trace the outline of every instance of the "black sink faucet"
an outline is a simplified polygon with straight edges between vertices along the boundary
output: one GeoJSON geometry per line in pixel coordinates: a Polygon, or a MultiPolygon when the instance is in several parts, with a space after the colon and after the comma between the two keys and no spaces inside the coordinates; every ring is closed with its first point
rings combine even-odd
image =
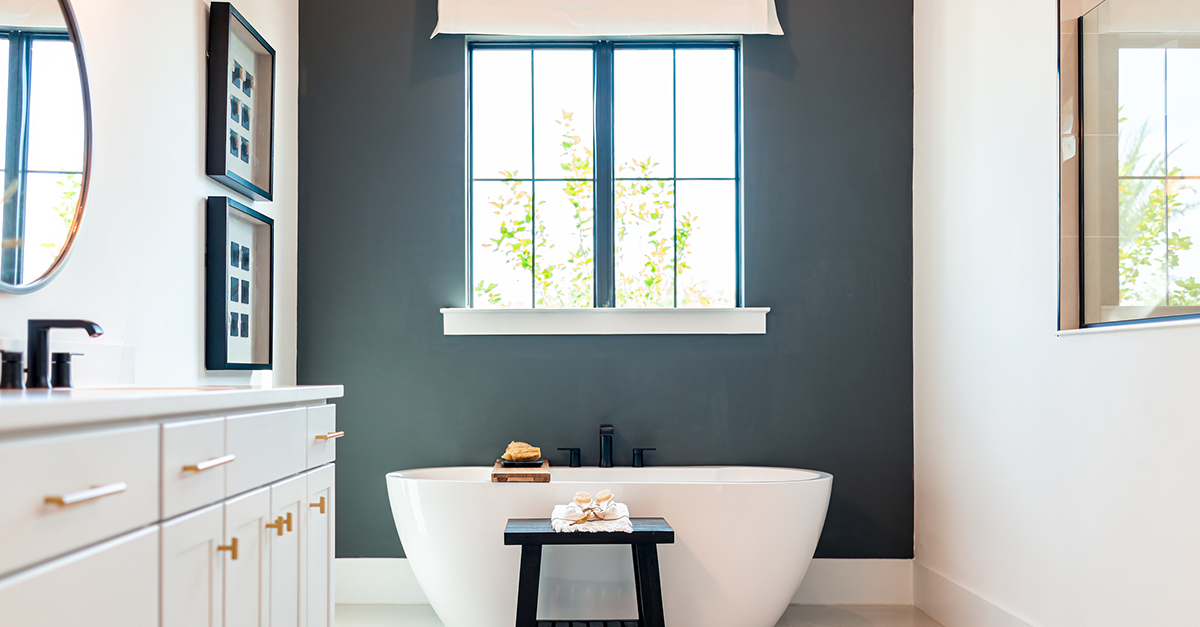
{"type": "Polygon", "coordinates": [[[26,387],[33,389],[43,389],[50,388],[49,373],[50,360],[48,336],[49,330],[55,328],[77,328],[84,329],[92,337],[97,337],[103,334],[101,327],[93,322],[85,320],[66,320],[40,319],[28,321],[27,350],[28,358],[26,387]]]}
{"type": "Polygon", "coordinates": [[[603,468],[609,468],[613,467],[612,450],[613,446],[613,427],[610,425],[601,425],[600,430],[600,462],[599,466],[603,468]]]}

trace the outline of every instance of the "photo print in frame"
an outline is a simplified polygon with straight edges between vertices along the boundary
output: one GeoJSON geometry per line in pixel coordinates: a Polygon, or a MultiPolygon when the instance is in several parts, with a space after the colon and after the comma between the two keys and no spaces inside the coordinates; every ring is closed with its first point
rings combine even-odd
{"type": "Polygon", "coordinates": [[[269,201],[273,196],[273,153],[276,59],[274,50],[229,2],[211,2],[210,12],[208,75],[208,98],[206,171],[209,176],[248,198],[269,201]]]}
{"type": "Polygon", "coordinates": [[[272,370],[273,328],[273,271],[274,223],[272,219],[228,197],[221,196],[207,198],[206,215],[206,270],[205,361],[207,370],[272,370]]]}

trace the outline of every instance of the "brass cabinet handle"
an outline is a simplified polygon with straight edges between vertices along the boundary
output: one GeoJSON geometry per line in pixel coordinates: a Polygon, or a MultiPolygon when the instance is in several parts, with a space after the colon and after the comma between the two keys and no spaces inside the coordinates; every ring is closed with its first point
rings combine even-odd
{"type": "Polygon", "coordinates": [[[286,519],[282,516],[278,517],[273,523],[269,523],[265,525],[268,528],[276,529],[278,537],[284,534],[285,527],[288,532],[292,532],[292,517],[291,512],[288,512],[286,519]]]}
{"type": "Polygon", "coordinates": [[[235,455],[230,454],[220,457],[210,459],[206,461],[191,465],[184,465],[182,471],[200,472],[226,464],[230,463],[236,459],[235,455]]]}
{"type": "Polygon", "coordinates": [[[310,503],[308,507],[319,507],[321,515],[326,513],[326,499],[323,495],[317,503],[310,503]]]}
{"type": "Polygon", "coordinates": [[[65,506],[79,503],[121,493],[127,490],[128,486],[123,482],[120,482],[102,486],[94,486],[90,489],[59,496],[46,496],[44,500],[45,504],[56,504],[60,506],[65,506]]]}
{"type": "Polygon", "coordinates": [[[336,431],[321,435],[314,436],[319,440],[324,440],[326,441],[336,439],[344,436],[346,432],[342,431],[336,431]]]}
{"type": "Polygon", "coordinates": [[[218,551],[230,551],[232,560],[238,560],[238,539],[234,536],[231,540],[229,545],[220,545],[216,547],[218,551]]]}

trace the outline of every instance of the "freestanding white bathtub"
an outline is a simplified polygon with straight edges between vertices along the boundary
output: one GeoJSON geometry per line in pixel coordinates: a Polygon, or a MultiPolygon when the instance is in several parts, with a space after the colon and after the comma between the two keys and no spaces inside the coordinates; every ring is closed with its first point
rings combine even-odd
{"type": "MultiPolygon", "coordinates": [[[[774,627],[802,582],[823,527],[833,476],[821,472],[782,468],[748,467],[551,468],[551,483],[491,483],[489,467],[453,467],[398,471],[387,475],[389,497],[399,536],[417,580],[446,627],[509,627],[515,618],[520,547],[503,545],[503,531],[508,518],[549,518],[553,504],[569,502],[577,491],[598,492],[607,487],[637,517],[662,516],[676,529],[675,544],[658,546],[667,627],[774,627]]],[[[637,617],[631,553],[628,546],[547,546],[543,550],[538,619],[625,619],[637,617]]]]}

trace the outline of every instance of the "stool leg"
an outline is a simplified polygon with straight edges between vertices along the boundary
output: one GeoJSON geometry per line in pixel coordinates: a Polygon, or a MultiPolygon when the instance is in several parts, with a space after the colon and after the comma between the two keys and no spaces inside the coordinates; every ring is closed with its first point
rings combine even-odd
{"type": "Polygon", "coordinates": [[[640,595],[639,614],[642,619],[642,627],[665,627],[661,590],[660,576],[656,545],[651,543],[633,545],[636,556],[636,571],[635,576],[639,583],[640,595]]]}
{"type": "Polygon", "coordinates": [[[634,570],[634,577],[636,596],[639,623],[644,625],[645,617],[643,613],[643,604],[640,571],[641,572],[639,563],[637,545],[630,545],[632,554],[632,558],[634,570]]]}
{"type": "Polygon", "coordinates": [[[515,627],[537,627],[536,619],[542,546],[534,544],[535,545],[522,545],[515,627]]]}

